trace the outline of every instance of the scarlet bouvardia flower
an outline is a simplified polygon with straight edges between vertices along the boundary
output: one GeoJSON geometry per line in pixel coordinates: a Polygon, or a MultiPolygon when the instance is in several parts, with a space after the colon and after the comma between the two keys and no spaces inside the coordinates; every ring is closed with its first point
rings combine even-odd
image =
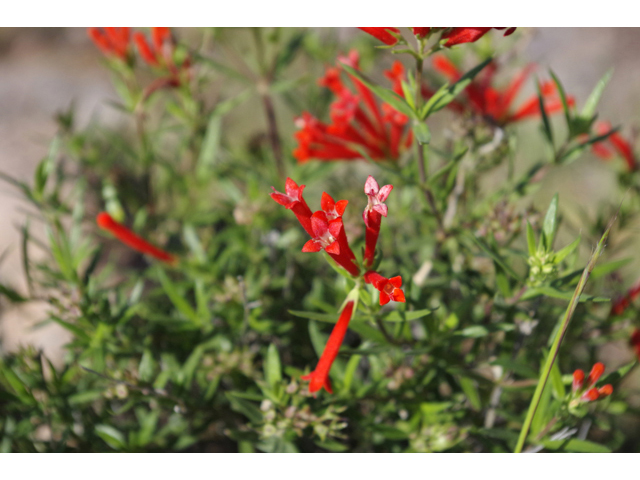
{"type": "Polygon", "coordinates": [[[605,369],[604,365],[598,361],[593,367],[585,382],[585,375],[583,371],[579,369],[575,371],[574,370],[573,379],[572,391],[577,403],[590,402],[603,398],[612,394],[614,388],[609,384],[605,385],[599,388],[595,388],[594,386],[603,373],[605,369]]]}
{"type": "Polygon", "coordinates": [[[97,215],[96,221],[99,227],[110,232],[120,241],[131,248],[139,252],[150,256],[169,264],[176,264],[177,258],[173,255],[151,244],[131,231],[123,225],[117,222],[106,212],[102,212],[97,215]]]}
{"type": "Polygon", "coordinates": [[[392,185],[385,185],[381,189],[375,179],[370,175],[367,179],[365,184],[364,191],[368,198],[368,204],[363,213],[363,218],[366,225],[364,263],[367,266],[371,266],[374,260],[375,252],[381,224],[381,216],[386,217],[388,212],[385,202],[393,187],[392,185]]]}
{"type": "MultiPolygon", "coordinates": [[[[494,63],[490,63],[465,90],[466,102],[455,101],[449,104],[452,109],[459,111],[469,110],[476,114],[484,117],[501,126],[541,114],[537,95],[533,95],[516,110],[512,111],[513,102],[523,85],[535,66],[531,64],[527,66],[517,74],[506,88],[498,90],[491,85],[498,66],[494,63]]],[[[541,84],[541,93],[544,101],[545,111],[548,115],[562,110],[563,106],[554,82],[549,81],[541,84]]],[[[436,55],[433,60],[433,67],[445,76],[451,82],[456,82],[461,78],[462,74],[451,60],[441,55],[436,55]]],[[[572,96],[566,99],[571,106],[575,102],[572,96]]]]}
{"type": "Polygon", "coordinates": [[[115,57],[120,59],[126,61],[130,52],[131,29],[127,27],[108,27],[98,28],[94,27],[88,29],[88,34],[94,43],[106,56],[115,57]]]}
{"type": "MultiPolygon", "coordinates": [[[[449,47],[460,44],[475,42],[493,28],[499,30],[506,29],[504,36],[510,35],[515,31],[516,27],[418,27],[412,27],[413,34],[420,38],[424,37],[430,34],[432,30],[442,30],[443,32],[441,39],[447,39],[445,46],[449,47]]],[[[401,38],[399,29],[395,27],[356,27],[373,36],[377,39],[390,46],[395,45],[401,38]]]]}
{"type": "Polygon", "coordinates": [[[405,303],[405,297],[404,293],[401,289],[402,284],[402,280],[401,276],[398,276],[388,279],[373,271],[367,271],[364,276],[365,282],[370,284],[379,291],[379,297],[380,305],[384,305],[388,303],[392,300],[398,302],[405,303]]]}
{"type": "Polygon", "coordinates": [[[299,187],[293,180],[287,177],[286,186],[286,195],[274,190],[271,197],[278,203],[293,211],[303,227],[312,238],[304,244],[302,252],[317,252],[324,249],[338,265],[344,268],[353,276],[359,276],[360,270],[356,263],[356,257],[351,249],[343,227],[342,216],[348,203],[345,199],[335,202],[333,198],[324,191],[321,202],[322,210],[312,213],[302,196],[304,185],[299,187]]]}
{"type": "Polygon", "coordinates": [[[640,294],[640,279],[633,285],[632,285],[624,296],[620,297],[613,303],[611,311],[611,315],[621,315],[640,294]]]}
{"type": "MultiPolygon", "coordinates": [[[[341,76],[343,70],[338,66],[328,68],[323,78],[319,80],[320,85],[328,87],[337,98],[330,106],[331,123],[325,124],[306,111],[295,120],[298,130],[295,135],[299,145],[292,154],[298,161],[303,162],[313,159],[326,161],[362,159],[362,154],[358,152],[359,148],[363,149],[369,157],[375,160],[396,160],[402,151],[411,145],[412,137],[411,132],[407,128],[408,118],[387,104],[379,105],[370,89],[354,77],[350,77],[357,93],[355,93],[343,83],[341,76]]],[[[394,79],[394,89],[399,86],[399,79],[404,77],[402,65],[398,63],[388,74],[394,79]]],[[[338,59],[358,70],[358,52],[352,51],[348,57],[342,57],[338,59]]]]}
{"type": "Polygon", "coordinates": [[[329,377],[329,372],[333,363],[337,356],[345,335],[353,313],[354,305],[354,301],[349,301],[343,309],[337,322],[333,329],[315,370],[309,374],[301,377],[301,379],[310,381],[309,386],[309,391],[313,393],[324,387],[327,392],[333,393],[331,383],[329,377]]]}
{"type": "MultiPolygon", "coordinates": [[[[610,135],[604,141],[593,144],[592,149],[593,153],[604,160],[609,160],[615,156],[614,151],[624,158],[626,164],[629,171],[634,171],[639,167],[635,157],[631,144],[627,141],[618,133],[615,132],[610,135]],[[613,150],[605,145],[605,142],[609,143],[613,150]]],[[[600,135],[604,135],[612,130],[612,125],[608,122],[597,122],[595,126],[596,133],[600,135]]]]}

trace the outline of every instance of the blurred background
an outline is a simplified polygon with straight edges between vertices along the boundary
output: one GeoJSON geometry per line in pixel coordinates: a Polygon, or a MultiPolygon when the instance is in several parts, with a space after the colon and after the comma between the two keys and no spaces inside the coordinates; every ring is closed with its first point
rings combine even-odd
{"type": "MultiPolygon", "coordinates": [[[[0,28],[0,171],[30,183],[36,165],[46,153],[56,128],[55,117],[73,106],[78,125],[82,126],[99,117],[102,124],[118,123],[118,113],[108,104],[115,96],[108,73],[101,63],[103,57],[87,36],[86,30],[76,28],[32,29],[0,28]]],[[[640,75],[640,57],[635,49],[640,47],[640,29],[543,28],[539,29],[518,29],[526,38],[521,44],[521,57],[538,64],[538,73],[546,78],[545,72],[550,66],[558,75],[568,92],[576,97],[578,106],[582,104],[596,83],[608,69],[614,68],[614,75],[600,103],[601,117],[623,127],[622,133],[633,140],[636,134],[633,127],[640,124],[640,92],[636,80],[640,75]]],[[[53,360],[60,359],[67,335],[58,325],[36,326],[46,305],[30,303],[26,306],[0,306],[0,351],[13,351],[21,344],[33,344],[53,360]]],[[[25,220],[25,204],[19,200],[17,191],[5,183],[0,183],[0,281],[22,292],[26,287],[21,261],[19,227],[25,220]]],[[[574,168],[566,168],[547,188],[552,189],[561,186],[569,200],[584,206],[596,205],[600,198],[598,186],[613,179],[610,169],[596,159],[591,159],[574,168]]],[[[277,111],[282,135],[293,133],[293,117],[296,113],[282,107],[277,111]]],[[[256,125],[242,125],[243,129],[260,131],[264,128],[262,116],[254,116],[256,125]]],[[[362,34],[354,28],[342,28],[338,36],[345,39],[362,34]]],[[[176,28],[176,36],[189,36],[190,32],[176,28]]],[[[620,350],[628,351],[625,345],[620,350]]]]}

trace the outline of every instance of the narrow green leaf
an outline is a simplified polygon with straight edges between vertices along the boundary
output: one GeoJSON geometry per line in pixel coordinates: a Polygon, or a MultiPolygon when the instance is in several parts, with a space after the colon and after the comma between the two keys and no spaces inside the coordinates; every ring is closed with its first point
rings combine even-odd
{"type": "Polygon", "coordinates": [[[542,90],[540,84],[538,80],[536,80],[536,84],[538,96],[539,108],[541,115],[543,130],[544,134],[553,150],[554,148],[555,150],[553,134],[545,107],[544,102],[544,98],[542,94],[542,90]]]}
{"type": "Polygon", "coordinates": [[[277,347],[272,342],[268,347],[266,360],[264,363],[264,372],[265,378],[269,384],[273,388],[282,381],[281,363],[277,347]]]}
{"type": "Polygon", "coordinates": [[[570,244],[566,246],[555,254],[554,259],[555,264],[559,264],[569,255],[577,248],[581,240],[581,236],[580,236],[570,244]]]}
{"type": "Polygon", "coordinates": [[[416,115],[413,109],[408,105],[404,99],[391,90],[385,88],[377,85],[368,79],[360,72],[347,65],[343,64],[340,66],[348,72],[351,76],[360,81],[365,85],[376,95],[383,101],[387,103],[400,112],[412,118],[416,118],[416,115]]]}
{"type": "Polygon", "coordinates": [[[535,235],[535,234],[531,225],[527,219],[527,239],[528,251],[530,256],[534,256],[536,254],[535,235]]]}
{"type": "Polygon", "coordinates": [[[418,140],[420,144],[429,144],[431,139],[431,134],[429,129],[425,122],[418,121],[414,121],[412,127],[414,134],[418,140]]]}
{"type": "Polygon", "coordinates": [[[482,405],[478,391],[474,380],[468,377],[460,377],[458,380],[461,387],[464,393],[472,406],[474,410],[479,411],[482,409],[482,405]]]}
{"type": "Polygon", "coordinates": [[[112,448],[116,450],[121,450],[126,444],[124,435],[118,430],[111,426],[103,424],[95,425],[95,431],[98,436],[103,440],[112,448]]]}
{"type": "Polygon", "coordinates": [[[603,445],[598,444],[589,441],[577,439],[571,439],[567,440],[548,440],[540,442],[546,449],[556,451],[560,450],[568,452],[587,453],[611,453],[610,449],[603,445]]]}
{"type": "Polygon", "coordinates": [[[162,268],[156,268],[156,274],[166,294],[177,309],[190,320],[195,324],[201,324],[200,319],[195,311],[184,298],[162,268]]]}
{"type": "Polygon", "coordinates": [[[477,245],[488,255],[497,263],[504,269],[504,271],[518,281],[522,281],[520,277],[508,264],[503,258],[483,241],[475,236],[470,234],[466,236],[473,241],[477,245]]]}
{"type": "Polygon", "coordinates": [[[345,369],[345,373],[343,378],[342,393],[343,395],[347,395],[350,391],[354,376],[357,368],[361,360],[362,356],[355,353],[349,360],[345,369]]]}
{"type": "Polygon", "coordinates": [[[547,252],[552,250],[555,235],[557,228],[558,200],[558,193],[556,193],[553,198],[546,213],[543,223],[542,230],[542,234],[540,240],[541,243],[539,249],[547,252]]]}
{"type": "Polygon", "coordinates": [[[603,92],[611,78],[613,74],[613,69],[611,69],[605,73],[605,74],[598,82],[589,96],[585,104],[581,113],[581,116],[585,118],[591,118],[595,115],[595,111],[603,92]]]}
{"type": "Polygon", "coordinates": [[[563,109],[567,125],[570,131],[572,130],[572,119],[565,91],[561,83],[553,71],[550,68],[549,72],[557,88],[563,107],[563,109]]]}

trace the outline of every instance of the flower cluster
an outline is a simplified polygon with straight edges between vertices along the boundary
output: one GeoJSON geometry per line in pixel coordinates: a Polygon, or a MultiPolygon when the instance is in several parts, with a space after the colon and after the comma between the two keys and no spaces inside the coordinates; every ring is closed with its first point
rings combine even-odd
{"type": "MultiPolygon", "coordinates": [[[[594,143],[592,147],[593,153],[604,160],[609,160],[613,158],[617,152],[625,161],[628,171],[634,171],[639,167],[635,157],[631,144],[616,132],[612,132],[604,141],[594,143]],[[606,143],[610,144],[607,147],[606,143]]],[[[596,123],[595,128],[597,134],[604,135],[612,131],[612,125],[608,122],[601,121],[596,123]]]]}
{"type": "MultiPolygon", "coordinates": [[[[411,27],[414,35],[420,39],[428,36],[436,32],[442,32],[440,40],[446,40],[443,46],[450,47],[460,44],[474,42],[478,40],[492,29],[501,30],[506,29],[504,36],[509,36],[515,31],[516,27],[418,27],[411,27]]],[[[396,45],[402,38],[399,29],[394,27],[357,27],[364,31],[387,45],[392,46],[396,45]]]]}
{"type": "MultiPolygon", "coordinates": [[[[523,85],[535,67],[532,63],[519,72],[505,88],[499,90],[493,86],[493,81],[498,68],[496,63],[492,61],[465,90],[465,98],[461,101],[457,100],[450,103],[449,107],[461,113],[468,112],[482,117],[497,125],[501,126],[540,115],[539,99],[535,94],[528,99],[513,112],[512,105],[523,85]]],[[[547,115],[561,111],[563,107],[554,82],[549,81],[543,83],[540,90],[544,103],[544,110],[547,115]]],[[[451,82],[457,82],[462,77],[462,73],[452,61],[442,55],[438,55],[433,58],[433,68],[442,74],[451,82]]],[[[574,104],[573,96],[566,99],[570,105],[574,104]]]]}
{"type": "Polygon", "coordinates": [[[166,87],[177,87],[190,79],[190,59],[187,55],[180,65],[176,65],[174,58],[176,47],[169,27],[151,27],[151,41],[148,41],[143,32],[135,32],[131,35],[131,29],[126,27],[113,27],[95,28],[88,28],[88,35],[103,53],[108,57],[127,62],[132,59],[132,40],[136,46],[141,58],[150,66],[156,68],[161,68],[168,71],[168,75],[158,79],[145,90],[145,98],[158,89],[166,87]]]}
{"type": "MultiPolygon", "coordinates": [[[[299,185],[290,178],[286,178],[285,193],[274,190],[270,195],[279,204],[292,211],[311,238],[304,245],[302,252],[317,252],[324,250],[336,263],[354,277],[360,277],[362,271],[350,246],[345,232],[342,218],[348,202],[344,200],[336,201],[323,191],[320,210],[313,213],[302,196],[305,185],[299,185]]],[[[365,241],[365,251],[362,265],[365,271],[363,278],[365,283],[372,285],[379,293],[379,304],[384,305],[390,301],[405,302],[404,293],[401,289],[402,279],[398,276],[388,279],[371,269],[374,263],[375,254],[382,218],[387,216],[388,208],[385,202],[394,186],[386,185],[381,188],[371,175],[365,182],[364,192],[368,197],[368,204],[363,213],[366,228],[365,241]]],[[[314,393],[323,387],[331,394],[332,390],[328,375],[331,367],[337,355],[356,307],[356,300],[348,298],[344,307],[327,343],[315,370],[302,378],[310,381],[309,390],[314,393]]]]}
{"type": "Polygon", "coordinates": [[[177,263],[177,257],[151,244],[134,233],[129,229],[123,225],[117,222],[106,212],[102,212],[97,215],[96,221],[99,227],[108,231],[124,244],[141,253],[148,255],[168,264],[173,264],[177,263]]]}
{"type": "MultiPolygon", "coordinates": [[[[307,112],[303,112],[302,116],[296,119],[298,147],[293,152],[294,157],[301,163],[313,158],[323,161],[362,159],[361,149],[373,160],[396,160],[404,149],[410,146],[413,134],[407,129],[408,117],[387,104],[378,105],[371,90],[354,76],[349,76],[355,88],[356,93],[344,84],[341,77],[342,69],[339,62],[358,70],[358,54],[353,50],[348,57],[339,57],[338,65],[327,69],[324,77],[318,83],[328,89],[337,97],[330,107],[331,123],[325,124],[307,112]]],[[[394,91],[402,96],[401,82],[405,77],[404,67],[397,61],[385,75],[392,80],[394,91]]]]}
{"type": "Polygon", "coordinates": [[[596,389],[595,385],[600,377],[604,373],[605,367],[602,363],[598,362],[593,366],[591,371],[585,382],[585,375],[584,371],[579,369],[574,371],[573,375],[572,396],[573,397],[572,404],[574,406],[584,403],[596,401],[612,394],[613,390],[612,385],[608,384],[596,389]]]}

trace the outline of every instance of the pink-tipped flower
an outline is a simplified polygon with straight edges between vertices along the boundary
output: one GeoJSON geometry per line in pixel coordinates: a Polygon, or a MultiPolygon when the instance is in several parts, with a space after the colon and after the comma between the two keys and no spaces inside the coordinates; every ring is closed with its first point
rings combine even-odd
{"type": "Polygon", "coordinates": [[[332,331],[318,363],[314,371],[307,375],[301,377],[301,379],[310,381],[308,390],[312,393],[319,391],[323,386],[328,393],[333,393],[332,387],[329,377],[329,373],[332,365],[337,356],[345,335],[353,313],[354,305],[354,301],[349,301],[343,309],[337,322],[332,331]]]}
{"type": "Polygon", "coordinates": [[[303,192],[305,185],[298,186],[297,183],[288,177],[285,184],[285,194],[276,191],[274,187],[272,187],[273,191],[270,195],[276,202],[288,209],[292,210],[298,220],[307,233],[312,237],[315,235],[311,223],[312,212],[303,197],[303,192]]]}
{"type": "MultiPolygon", "coordinates": [[[[624,158],[628,171],[634,171],[639,167],[631,144],[626,140],[617,132],[613,132],[604,141],[595,143],[592,146],[593,153],[604,160],[609,160],[613,158],[616,153],[624,158]],[[612,148],[611,148],[604,143],[608,142],[612,148]]],[[[602,135],[612,131],[612,125],[608,122],[597,122],[595,126],[595,130],[597,134],[602,135]]]]}
{"type": "Polygon", "coordinates": [[[584,381],[585,375],[584,371],[580,369],[578,369],[574,371],[573,375],[573,379],[572,390],[574,393],[582,389],[584,381]]]}
{"type": "Polygon", "coordinates": [[[373,271],[367,271],[364,276],[365,282],[370,284],[379,291],[380,305],[384,305],[388,303],[392,300],[398,302],[405,303],[405,297],[404,293],[401,289],[402,284],[402,280],[401,276],[398,276],[388,279],[373,271]]]}
{"type": "Polygon", "coordinates": [[[324,191],[321,198],[321,207],[327,216],[329,221],[341,218],[348,204],[348,200],[341,200],[337,202],[328,194],[324,191]]]}
{"type": "MultiPolygon", "coordinates": [[[[514,111],[512,107],[515,100],[523,85],[535,67],[531,65],[526,66],[504,89],[498,89],[492,86],[494,77],[498,69],[496,64],[492,63],[483,70],[469,85],[465,90],[465,95],[462,99],[450,103],[450,108],[459,112],[469,111],[474,114],[481,116],[501,126],[540,115],[539,99],[537,95],[533,95],[514,111]]],[[[541,92],[543,99],[545,113],[550,114],[562,111],[563,106],[554,82],[549,81],[541,84],[541,92]]],[[[452,61],[441,55],[436,55],[433,60],[433,66],[451,82],[456,82],[462,77],[462,73],[452,61]]],[[[576,102],[573,97],[568,97],[567,101],[570,106],[576,102]]]]}
{"type": "Polygon", "coordinates": [[[96,221],[99,227],[110,232],[119,240],[126,245],[135,250],[155,258],[169,264],[176,264],[177,258],[171,254],[151,244],[131,231],[123,225],[117,222],[106,212],[102,212],[97,215],[96,221]]]}
{"type": "Polygon", "coordinates": [[[88,35],[97,47],[107,56],[114,57],[126,62],[129,56],[131,35],[130,28],[126,27],[109,27],[99,28],[93,27],[88,29],[88,35]]]}
{"type": "Polygon", "coordinates": [[[389,194],[393,190],[393,185],[385,185],[381,189],[375,179],[370,174],[365,183],[364,191],[368,198],[368,204],[363,213],[363,219],[366,227],[365,238],[365,245],[364,262],[366,266],[371,266],[374,260],[375,252],[380,229],[382,216],[386,217],[388,212],[388,208],[385,202],[389,194]]]}
{"type": "MultiPolygon", "coordinates": [[[[386,104],[380,106],[371,90],[355,77],[349,76],[356,92],[343,83],[341,76],[343,64],[358,70],[358,53],[353,51],[346,57],[338,57],[338,65],[327,69],[326,73],[319,83],[329,89],[337,97],[330,107],[331,123],[323,123],[306,111],[295,120],[298,130],[295,135],[298,145],[292,154],[300,163],[313,159],[324,161],[354,160],[363,158],[363,153],[374,160],[396,160],[404,150],[410,146],[413,138],[411,132],[407,127],[408,117],[386,104]]],[[[394,67],[389,75],[393,78],[394,91],[401,90],[401,77],[405,78],[401,65],[394,67]]]]}

